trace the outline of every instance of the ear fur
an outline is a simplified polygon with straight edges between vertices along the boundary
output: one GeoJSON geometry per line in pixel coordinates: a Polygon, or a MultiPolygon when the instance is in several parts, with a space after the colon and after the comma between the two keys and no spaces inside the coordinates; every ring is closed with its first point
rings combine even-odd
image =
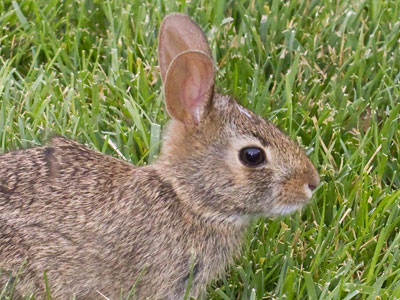
{"type": "Polygon", "coordinates": [[[189,50],[178,55],[171,63],[166,75],[165,84],[164,88],[166,105],[169,112],[173,118],[182,122],[189,127],[195,125],[199,124],[205,108],[211,99],[214,82],[214,71],[213,62],[209,56],[200,51],[191,51],[189,50]]]}
{"type": "Polygon", "coordinates": [[[189,50],[195,50],[202,51],[211,58],[211,53],[209,45],[205,36],[201,28],[192,20],[186,15],[177,13],[173,13],[165,17],[161,25],[159,34],[158,53],[160,68],[162,79],[165,83],[166,73],[173,59],[182,52],[189,50]]]}

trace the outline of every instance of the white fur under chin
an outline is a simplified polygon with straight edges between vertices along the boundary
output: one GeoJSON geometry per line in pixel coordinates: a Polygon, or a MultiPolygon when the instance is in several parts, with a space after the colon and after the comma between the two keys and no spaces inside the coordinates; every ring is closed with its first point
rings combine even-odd
{"type": "Polygon", "coordinates": [[[290,214],[301,209],[304,206],[301,204],[290,204],[292,205],[284,204],[280,204],[282,205],[277,205],[272,208],[271,211],[271,215],[274,216],[281,216],[290,214]]]}
{"type": "Polygon", "coordinates": [[[202,217],[206,219],[210,222],[226,223],[237,226],[245,226],[249,224],[252,219],[260,217],[270,217],[283,216],[291,214],[297,211],[301,210],[304,204],[278,204],[271,208],[271,209],[267,215],[263,214],[252,215],[232,214],[227,215],[219,213],[213,213],[207,212],[202,214],[202,217]]]}
{"type": "Polygon", "coordinates": [[[288,215],[300,210],[305,204],[278,204],[271,208],[271,209],[267,215],[261,214],[254,215],[232,214],[226,214],[210,212],[203,213],[202,217],[210,222],[226,223],[237,226],[245,226],[250,223],[252,219],[260,217],[272,217],[288,215]]]}

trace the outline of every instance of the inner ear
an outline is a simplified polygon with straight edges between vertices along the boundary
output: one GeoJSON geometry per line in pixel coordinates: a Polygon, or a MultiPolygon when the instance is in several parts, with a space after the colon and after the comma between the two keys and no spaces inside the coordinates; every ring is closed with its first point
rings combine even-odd
{"type": "Polygon", "coordinates": [[[165,84],[165,102],[170,115],[175,119],[184,123],[188,126],[196,125],[200,123],[206,107],[211,100],[214,81],[214,72],[213,63],[210,57],[204,53],[199,51],[187,51],[178,55],[171,63],[166,75],[165,84]]]}

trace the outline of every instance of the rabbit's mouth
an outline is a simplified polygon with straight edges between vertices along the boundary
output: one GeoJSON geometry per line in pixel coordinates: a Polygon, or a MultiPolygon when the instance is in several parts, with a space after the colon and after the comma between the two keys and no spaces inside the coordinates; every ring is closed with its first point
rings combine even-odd
{"type": "MultiPolygon", "coordinates": [[[[275,200],[273,203],[271,211],[270,211],[272,215],[287,215],[299,210],[307,204],[311,200],[313,192],[311,188],[310,188],[308,184],[300,185],[300,188],[294,191],[287,193],[279,192],[275,194],[275,200]]],[[[289,190],[287,186],[282,189],[289,190]]]]}

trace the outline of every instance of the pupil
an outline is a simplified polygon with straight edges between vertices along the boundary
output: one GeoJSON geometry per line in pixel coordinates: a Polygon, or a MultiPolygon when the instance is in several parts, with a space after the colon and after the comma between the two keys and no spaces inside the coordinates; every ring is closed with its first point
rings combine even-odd
{"type": "Polygon", "coordinates": [[[246,157],[249,162],[254,163],[258,162],[260,158],[261,154],[260,150],[256,148],[251,148],[246,151],[246,157]]]}
{"type": "Polygon", "coordinates": [[[239,154],[239,157],[242,163],[250,167],[255,167],[265,162],[265,156],[264,151],[257,147],[246,147],[241,150],[239,154]]]}

